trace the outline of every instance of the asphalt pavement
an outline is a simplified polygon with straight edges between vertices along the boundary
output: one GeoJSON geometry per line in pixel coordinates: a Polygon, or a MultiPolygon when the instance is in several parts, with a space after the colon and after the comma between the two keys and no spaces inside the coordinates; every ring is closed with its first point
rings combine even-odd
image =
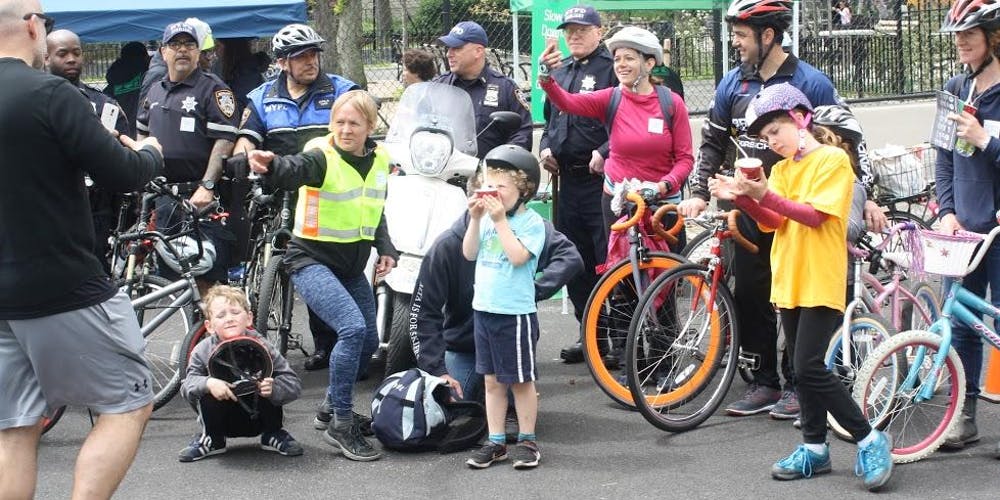
{"type": "MultiPolygon", "coordinates": [[[[506,462],[478,471],[463,465],[468,453],[442,454],[432,453],[408,454],[386,451],[380,461],[363,463],[347,460],[325,443],[311,424],[316,403],[323,397],[327,372],[303,372],[303,397],[285,407],[285,426],[306,449],[302,457],[284,457],[260,450],[256,439],[230,439],[228,453],[193,463],[178,463],[177,454],[198,430],[192,410],[179,396],[154,414],[146,430],[138,456],[115,497],[123,499],[235,499],[239,498],[342,499],[439,498],[443,499],[618,498],[749,498],[828,499],[859,498],[869,496],[854,473],[855,445],[831,438],[833,473],[806,480],[781,482],[770,479],[770,464],[791,452],[802,437],[789,421],[772,420],[765,415],[739,418],[716,415],[694,431],[674,435],[655,429],[638,414],[616,406],[594,384],[584,364],[564,365],[558,358],[559,350],[576,337],[577,324],[572,315],[561,314],[560,301],[548,301],[539,308],[541,338],[538,349],[539,395],[538,435],[542,461],[536,470],[516,471],[506,462]]],[[[963,453],[937,453],[918,463],[897,466],[892,480],[880,495],[895,498],[1000,499],[1000,461],[992,458],[1000,434],[1000,407],[980,403],[979,426],[982,442],[963,453]]],[[[37,499],[68,498],[75,456],[90,426],[86,411],[71,409],[51,432],[44,436],[40,445],[37,499]]],[[[357,407],[367,409],[376,380],[361,382],[356,392],[357,407]]],[[[740,397],[746,386],[737,376],[728,399],[740,397]]],[[[300,351],[289,355],[291,365],[300,371],[305,357],[300,351]]],[[[296,330],[306,332],[301,304],[296,309],[296,330]]]]}

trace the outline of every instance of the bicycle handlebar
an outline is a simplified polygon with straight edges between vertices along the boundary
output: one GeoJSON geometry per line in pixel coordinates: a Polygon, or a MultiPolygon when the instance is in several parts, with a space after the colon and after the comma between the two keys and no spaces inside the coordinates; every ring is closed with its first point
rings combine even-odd
{"type": "Polygon", "coordinates": [[[612,224],[611,229],[613,231],[623,231],[637,224],[644,213],[646,209],[646,203],[642,196],[636,192],[631,191],[626,194],[626,199],[636,204],[636,210],[632,217],[625,221],[612,224]]]}
{"type": "MultiPolygon", "coordinates": [[[[684,218],[678,213],[676,222],[670,229],[666,229],[660,219],[670,212],[677,213],[677,206],[673,204],[667,204],[659,207],[654,213],[650,221],[651,229],[654,235],[664,240],[671,245],[677,244],[678,240],[677,236],[684,228],[684,218]]],[[[626,200],[633,202],[636,206],[634,213],[630,218],[624,221],[615,223],[610,227],[614,231],[624,231],[636,225],[645,214],[647,207],[647,198],[651,203],[660,194],[645,190],[646,192],[631,191],[626,193],[626,200]]]]}
{"type": "Polygon", "coordinates": [[[751,253],[755,254],[759,252],[759,247],[754,243],[749,240],[739,231],[737,221],[741,211],[735,210],[717,212],[705,211],[693,219],[697,224],[709,227],[713,221],[725,221],[728,232],[728,236],[741,246],[751,253]]]}
{"type": "Polygon", "coordinates": [[[669,212],[677,213],[677,205],[673,204],[668,204],[662,206],[655,211],[651,219],[652,232],[671,245],[676,245],[678,242],[677,234],[684,229],[684,217],[678,213],[676,223],[670,229],[666,229],[661,219],[669,212]]]}

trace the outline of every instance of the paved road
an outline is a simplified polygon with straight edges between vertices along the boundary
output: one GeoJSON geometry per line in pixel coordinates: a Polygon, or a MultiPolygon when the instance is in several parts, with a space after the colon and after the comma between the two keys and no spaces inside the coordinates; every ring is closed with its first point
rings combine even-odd
{"type": "MultiPolygon", "coordinates": [[[[676,498],[853,498],[867,495],[853,472],[855,446],[835,440],[831,443],[834,473],[809,480],[783,483],[769,479],[770,464],[791,451],[801,438],[789,423],[761,416],[737,419],[717,415],[694,431],[675,435],[656,430],[639,415],[616,407],[595,387],[584,365],[564,365],[557,360],[559,349],[569,341],[577,325],[570,315],[559,314],[559,301],[550,301],[540,309],[541,339],[538,351],[540,406],[538,432],[543,459],[539,469],[517,472],[507,463],[484,470],[470,470],[463,464],[467,454],[404,454],[388,452],[382,460],[369,463],[352,462],[333,452],[311,427],[314,406],[324,393],[326,372],[305,372],[303,398],[286,407],[286,427],[305,446],[305,456],[289,458],[261,451],[253,439],[232,439],[227,454],[191,464],[179,464],[175,456],[197,429],[191,409],[179,397],[155,414],[146,431],[139,456],[116,496],[123,499],[234,498],[357,499],[364,498],[676,498]]],[[[984,403],[980,411],[981,444],[964,453],[938,453],[919,463],[900,466],[883,496],[895,498],[998,498],[1000,489],[1000,462],[992,458],[993,445],[1000,437],[1000,408],[984,403]]],[[[40,477],[37,496],[43,499],[68,497],[75,454],[90,424],[85,413],[72,411],[43,439],[40,451],[40,477]]],[[[361,383],[357,401],[369,401],[374,381],[361,383]]],[[[738,380],[728,396],[739,397],[745,386],[738,380]]],[[[290,355],[292,365],[301,369],[303,354],[290,355]]]]}

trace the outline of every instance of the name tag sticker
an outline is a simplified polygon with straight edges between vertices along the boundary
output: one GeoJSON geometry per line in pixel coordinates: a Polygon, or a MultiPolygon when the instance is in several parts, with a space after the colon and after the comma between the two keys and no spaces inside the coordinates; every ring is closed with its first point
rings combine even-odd
{"type": "Polygon", "coordinates": [[[992,120],[984,120],[983,127],[990,137],[1000,137],[1000,121],[992,120]]]}
{"type": "Polygon", "coordinates": [[[179,130],[183,132],[195,132],[195,121],[194,117],[181,117],[179,130]]]}
{"type": "Polygon", "coordinates": [[[656,134],[662,134],[663,132],[664,123],[662,119],[656,118],[650,118],[648,122],[648,132],[656,134]]]}

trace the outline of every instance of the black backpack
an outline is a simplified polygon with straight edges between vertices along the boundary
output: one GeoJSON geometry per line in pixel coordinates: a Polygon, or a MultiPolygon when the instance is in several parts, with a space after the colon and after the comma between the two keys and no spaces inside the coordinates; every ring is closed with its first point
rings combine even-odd
{"type": "MultiPolygon", "coordinates": [[[[654,85],[665,123],[668,129],[672,131],[673,102],[670,88],[660,85],[654,85]]],[[[614,88],[606,111],[605,122],[605,126],[608,136],[610,137],[613,122],[622,97],[622,89],[620,85],[614,88]]]]}
{"type": "Polygon", "coordinates": [[[479,443],[487,432],[485,408],[475,401],[450,401],[452,394],[444,379],[429,374],[415,367],[388,376],[375,392],[372,403],[372,429],[376,437],[386,448],[398,451],[427,451],[436,450],[442,453],[467,450],[479,443]]]}

